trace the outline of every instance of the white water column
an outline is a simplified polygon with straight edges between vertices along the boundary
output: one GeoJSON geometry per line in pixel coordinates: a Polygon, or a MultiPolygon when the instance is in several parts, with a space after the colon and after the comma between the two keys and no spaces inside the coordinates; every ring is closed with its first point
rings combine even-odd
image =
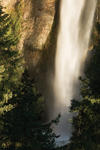
{"type": "Polygon", "coordinates": [[[59,113],[61,113],[61,117],[60,122],[57,127],[53,127],[56,134],[61,136],[60,137],[56,139],[57,146],[58,145],[63,145],[68,142],[71,136],[72,132],[72,128],[71,123],[72,115],[69,111],[69,108],[71,104],[71,99],[75,98],[80,95],[79,94],[79,81],[78,79],[82,72],[82,67],[85,60],[88,49],[91,32],[96,5],[97,0],[61,0],[60,13],[60,24],[57,43],[56,57],[55,60],[55,67],[54,88],[54,109],[53,109],[51,114],[51,118],[55,118],[59,113]]]}

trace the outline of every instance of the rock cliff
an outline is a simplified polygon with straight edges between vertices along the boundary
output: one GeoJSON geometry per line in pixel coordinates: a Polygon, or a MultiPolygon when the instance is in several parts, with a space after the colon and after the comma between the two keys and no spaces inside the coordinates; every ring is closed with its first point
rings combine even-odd
{"type": "Polygon", "coordinates": [[[21,34],[21,38],[19,44],[19,48],[22,49],[23,49],[25,55],[26,63],[30,69],[31,70],[37,65],[40,60],[41,54],[41,50],[43,50],[52,29],[53,24],[54,20],[55,12],[55,0],[6,0],[2,0],[2,5],[7,8],[5,9],[10,13],[14,13],[16,10],[16,13],[19,13],[20,10],[16,9],[18,5],[20,5],[21,13],[21,20],[22,18],[21,25],[21,31],[20,29],[21,34]]]}
{"type": "MultiPolygon", "coordinates": [[[[50,72],[51,68],[53,71],[54,64],[54,60],[56,45],[57,30],[58,26],[59,11],[59,0],[2,0],[2,5],[5,6],[7,11],[12,14],[16,13],[21,19],[21,27],[20,31],[21,37],[18,46],[19,49],[23,50],[25,58],[26,64],[29,70],[32,75],[38,76],[38,74],[43,73],[43,77],[46,72],[46,74],[50,74],[50,72]]],[[[100,19],[100,10],[99,12],[100,5],[100,0],[98,0],[98,5],[95,18],[98,22],[100,19]]]]}

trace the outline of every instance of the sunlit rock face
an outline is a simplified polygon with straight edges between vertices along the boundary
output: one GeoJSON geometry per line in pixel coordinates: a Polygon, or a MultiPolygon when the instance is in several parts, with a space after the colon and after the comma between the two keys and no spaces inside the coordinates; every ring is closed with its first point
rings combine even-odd
{"type": "Polygon", "coordinates": [[[39,68],[37,68],[37,66],[40,61],[42,56],[42,52],[44,48],[44,46],[47,40],[49,35],[52,28],[53,23],[54,19],[55,11],[55,0],[32,0],[31,2],[31,6],[30,8],[31,10],[29,18],[28,17],[29,23],[26,25],[28,26],[26,30],[27,30],[27,35],[25,40],[24,43],[23,47],[26,61],[28,67],[32,75],[33,73],[34,72],[38,72],[39,68]]]}
{"type": "Polygon", "coordinates": [[[43,50],[43,46],[44,46],[46,42],[50,32],[52,28],[53,20],[54,22],[55,8],[55,0],[2,0],[2,5],[7,8],[8,13],[9,12],[12,10],[14,10],[17,5],[17,4],[21,3],[22,5],[22,25],[21,34],[21,38],[19,42],[18,47],[19,49],[23,49],[24,51],[26,62],[27,66],[32,70],[32,68],[36,67],[41,58],[41,52],[38,51],[43,50]]]}
{"type": "Polygon", "coordinates": [[[2,0],[1,3],[4,7],[8,7],[9,4],[9,7],[14,7],[14,4],[19,0],[2,0]]]}
{"type": "Polygon", "coordinates": [[[31,35],[29,40],[33,47],[33,48],[38,49],[42,49],[42,48],[46,41],[49,33],[51,29],[53,22],[54,17],[54,13],[55,9],[54,11],[55,6],[54,4],[54,0],[37,0],[39,1],[33,0],[32,3],[32,9],[31,14],[32,12],[31,16],[34,21],[33,21],[34,23],[32,35],[31,35]]]}
{"type": "MultiPolygon", "coordinates": [[[[53,21],[54,23],[55,10],[55,6],[56,0],[2,0],[2,2],[3,6],[7,7],[9,13],[11,9],[15,9],[15,8],[18,3],[22,3],[22,13],[23,11],[22,18],[22,25],[21,34],[21,38],[18,45],[18,48],[22,50],[23,48],[24,52],[27,66],[32,70],[32,68],[36,67],[40,60],[42,56],[42,52],[39,51],[43,50],[43,48],[47,41],[49,35],[52,29],[53,21]]],[[[100,13],[99,8],[98,6],[97,12],[98,16],[100,16],[100,13]]],[[[100,17],[95,17],[100,20],[100,17]]],[[[98,0],[98,5],[100,2],[100,0],[98,0]]],[[[53,45],[53,43],[50,44],[53,45]]],[[[53,58],[48,58],[51,59],[53,58]]],[[[57,13],[59,13],[58,11],[57,13]]],[[[49,53],[48,54],[49,56],[49,53]]]]}

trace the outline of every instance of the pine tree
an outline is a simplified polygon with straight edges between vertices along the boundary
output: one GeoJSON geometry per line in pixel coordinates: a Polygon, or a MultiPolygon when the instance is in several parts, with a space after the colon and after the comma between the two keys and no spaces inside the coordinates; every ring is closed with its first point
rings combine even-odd
{"type": "Polygon", "coordinates": [[[6,103],[9,99],[11,96],[12,98],[12,92],[14,88],[18,85],[18,76],[20,76],[22,68],[22,63],[20,63],[22,59],[19,53],[16,49],[16,45],[18,41],[17,37],[14,37],[13,35],[10,16],[7,14],[3,12],[3,9],[1,5],[0,7],[0,114],[4,113],[4,111],[8,111],[12,106],[9,106],[3,107],[5,102],[6,103]]]}
{"type": "Polygon", "coordinates": [[[21,76],[23,68],[22,65],[22,59],[19,53],[16,49],[16,45],[18,41],[18,38],[13,36],[12,23],[10,16],[8,14],[4,13],[3,8],[4,7],[0,6],[0,141],[1,143],[2,136],[1,132],[2,132],[4,125],[3,118],[2,116],[13,108],[14,106],[8,103],[9,99],[11,99],[13,97],[13,93],[14,89],[18,86],[19,82],[19,79],[21,76]]]}
{"type": "Polygon", "coordinates": [[[9,15],[3,12],[3,9],[1,5],[0,7],[0,149],[3,150],[33,150],[40,149],[42,150],[51,149],[54,147],[54,143],[55,135],[50,127],[52,123],[44,124],[43,123],[42,118],[44,111],[44,101],[41,95],[37,92],[33,83],[35,83],[31,79],[26,71],[23,74],[23,60],[19,52],[16,48],[16,45],[18,41],[18,37],[14,36],[12,27],[12,23],[11,19],[9,15]]]}
{"type": "Polygon", "coordinates": [[[37,92],[32,80],[29,76],[27,72],[24,72],[20,86],[16,91],[15,89],[15,96],[10,99],[10,104],[14,106],[15,108],[11,109],[13,110],[8,112],[4,115],[3,116],[3,120],[5,123],[4,128],[2,134],[4,138],[5,136],[3,143],[5,143],[4,147],[1,147],[8,150],[31,150],[40,149],[47,150],[52,149],[54,148],[55,136],[55,135],[50,127],[52,123],[44,124],[43,123],[42,117],[44,113],[43,111],[44,109],[44,100],[42,96],[37,92]]]}

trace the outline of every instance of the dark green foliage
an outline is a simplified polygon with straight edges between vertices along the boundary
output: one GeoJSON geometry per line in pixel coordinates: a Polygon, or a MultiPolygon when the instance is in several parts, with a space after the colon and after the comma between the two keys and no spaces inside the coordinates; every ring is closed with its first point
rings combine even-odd
{"type": "Polygon", "coordinates": [[[40,149],[47,150],[51,149],[54,147],[55,135],[50,127],[52,122],[51,122],[47,124],[43,124],[44,106],[44,100],[42,96],[37,92],[34,85],[34,81],[30,78],[27,72],[28,71],[24,71],[23,62],[24,62],[18,50],[16,50],[16,45],[18,41],[18,39],[13,32],[12,26],[13,24],[11,20],[9,15],[5,14],[2,10],[3,9],[0,5],[0,60],[0,150],[36,150],[40,149]]]}
{"type": "Polygon", "coordinates": [[[99,150],[100,146],[99,144],[100,134],[100,103],[95,101],[96,102],[93,102],[88,99],[82,99],[82,101],[81,102],[73,101],[71,110],[79,113],[78,114],[75,118],[74,116],[73,122],[74,128],[75,129],[73,134],[71,146],[71,150],[77,150],[77,149],[81,150],[83,147],[83,150],[89,150],[87,149],[96,150],[94,149],[99,150]]]}
{"type": "Polygon", "coordinates": [[[12,32],[12,28],[11,30],[12,24],[11,19],[9,15],[4,13],[3,10],[2,6],[0,6],[0,49],[3,50],[1,49],[6,50],[11,47],[15,45],[16,45],[18,39],[17,38],[16,36],[15,38],[12,32]]]}
{"type": "Polygon", "coordinates": [[[81,82],[81,96],[82,94],[81,101],[79,101],[73,100],[72,102],[71,111],[76,112],[77,116],[73,118],[73,122],[74,130],[73,135],[71,139],[71,143],[69,147],[69,150],[100,150],[100,36],[99,38],[100,30],[100,24],[98,23],[97,22],[97,27],[98,39],[93,43],[96,43],[93,48],[93,50],[89,52],[91,57],[90,62],[88,63],[86,63],[85,74],[85,78],[80,78],[81,82]]]}
{"type": "Polygon", "coordinates": [[[9,15],[4,13],[3,11],[3,7],[1,5],[0,8],[0,146],[2,142],[2,130],[3,132],[5,122],[3,120],[2,114],[3,115],[8,112],[12,110],[14,106],[9,103],[9,100],[13,97],[13,93],[14,89],[18,86],[19,82],[19,80],[23,71],[22,63],[22,59],[19,53],[16,49],[16,46],[18,39],[17,37],[14,37],[12,30],[12,23],[9,15]]]}
{"type": "Polygon", "coordinates": [[[12,147],[12,150],[27,150],[44,149],[42,150],[48,149],[48,150],[53,148],[55,139],[54,141],[55,136],[53,133],[51,127],[50,129],[51,123],[47,124],[43,124],[42,118],[44,111],[43,113],[44,104],[44,100],[42,96],[35,90],[33,82],[30,78],[27,73],[24,73],[23,76],[22,81],[19,88],[15,91],[13,98],[10,99],[10,104],[14,106],[14,108],[10,111],[3,115],[3,120],[5,123],[4,128],[2,134],[3,143],[1,143],[2,146],[4,142],[6,145],[4,148],[5,150],[7,146],[7,143],[9,143],[8,150],[10,150],[12,147]]]}
{"type": "Polygon", "coordinates": [[[19,53],[16,49],[16,45],[18,40],[16,36],[15,38],[13,35],[12,28],[11,30],[12,23],[9,15],[4,13],[3,10],[2,6],[0,6],[0,21],[1,19],[0,26],[0,59],[0,114],[4,113],[4,112],[9,110],[14,106],[9,105],[5,107],[4,104],[5,103],[12,97],[13,90],[18,84],[19,79],[23,71],[22,59],[19,53]]]}

